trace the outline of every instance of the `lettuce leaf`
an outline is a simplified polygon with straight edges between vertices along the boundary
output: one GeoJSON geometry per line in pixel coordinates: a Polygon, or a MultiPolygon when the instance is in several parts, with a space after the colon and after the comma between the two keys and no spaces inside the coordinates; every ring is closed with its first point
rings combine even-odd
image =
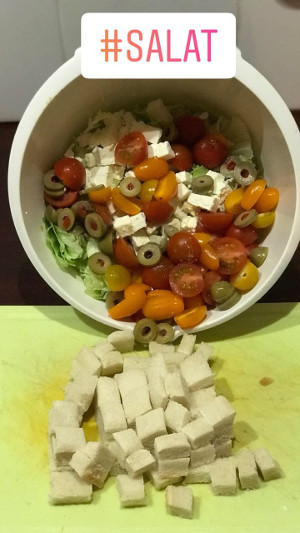
{"type": "Polygon", "coordinates": [[[105,300],[107,292],[110,291],[106,283],[104,274],[97,275],[92,272],[87,265],[86,268],[81,271],[80,274],[82,278],[83,282],[85,286],[85,292],[90,296],[98,300],[105,300]]]}
{"type": "Polygon", "coordinates": [[[71,267],[76,269],[79,272],[83,265],[87,260],[86,247],[87,243],[86,238],[83,232],[79,232],[75,226],[74,231],[67,232],[55,225],[45,220],[46,236],[46,243],[54,255],[60,267],[65,268],[71,267]]]}
{"type": "Polygon", "coordinates": [[[201,165],[194,165],[192,169],[190,170],[190,174],[191,174],[193,178],[198,177],[199,177],[206,174],[208,171],[209,170],[205,167],[201,165]]]}

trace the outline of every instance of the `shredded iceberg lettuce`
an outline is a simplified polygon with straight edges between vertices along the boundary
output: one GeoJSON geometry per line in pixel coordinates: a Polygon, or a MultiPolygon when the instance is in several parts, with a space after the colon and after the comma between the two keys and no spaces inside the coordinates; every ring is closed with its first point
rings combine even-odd
{"type": "Polygon", "coordinates": [[[84,232],[78,232],[76,228],[73,231],[67,232],[55,225],[45,220],[46,234],[46,240],[47,244],[52,251],[59,265],[64,268],[72,267],[79,271],[84,261],[85,263],[87,258],[86,251],[86,247],[87,241],[84,232]]]}
{"type": "Polygon", "coordinates": [[[105,300],[107,292],[110,291],[106,283],[104,274],[97,275],[92,272],[87,265],[86,268],[81,271],[80,274],[82,278],[83,282],[85,286],[85,292],[90,296],[98,300],[105,300]]]}
{"type": "Polygon", "coordinates": [[[190,170],[190,174],[191,174],[193,178],[202,176],[206,174],[207,174],[208,170],[207,168],[201,165],[194,165],[192,169],[190,170]]]}

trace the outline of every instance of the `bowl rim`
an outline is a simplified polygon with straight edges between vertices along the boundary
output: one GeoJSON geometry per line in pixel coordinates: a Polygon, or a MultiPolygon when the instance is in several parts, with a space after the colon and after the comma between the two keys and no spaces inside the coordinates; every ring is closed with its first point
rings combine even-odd
{"type": "MultiPolygon", "coordinates": [[[[34,96],[24,112],[15,134],[10,154],[8,170],[8,191],[9,203],[13,221],[19,238],[26,253],[35,268],[51,288],[68,303],[84,314],[101,323],[117,329],[133,329],[134,323],[115,321],[108,316],[101,316],[101,321],[95,312],[89,310],[65,291],[49,274],[34,249],[27,233],[24,229],[24,223],[19,186],[17,196],[15,176],[18,176],[19,185],[24,154],[27,146],[28,140],[37,121],[51,100],[69,84],[81,75],[81,51],[79,47],[75,52],[73,57],[66,62],[48,78],[34,96]]],[[[262,103],[276,122],[286,141],[290,154],[296,178],[296,189],[298,189],[297,176],[300,176],[299,132],[298,127],[290,111],[282,98],[270,82],[250,64],[242,58],[240,51],[237,48],[237,66],[235,78],[249,89],[262,103]]],[[[262,297],[274,284],[279,278],[287,266],[296,250],[300,239],[300,202],[297,201],[292,229],[283,254],[276,266],[276,274],[270,278],[256,291],[249,293],[248,299],[227,311],[225,317],[222,313],[214,318],[213,324],[209,324],[205,321],[195,328],[183,331],[190,332],[198,332],[215,327],[234,318],[250,307],[262,297]]],[[[184,332],[176,326],[175,338],[184,332]]]]}

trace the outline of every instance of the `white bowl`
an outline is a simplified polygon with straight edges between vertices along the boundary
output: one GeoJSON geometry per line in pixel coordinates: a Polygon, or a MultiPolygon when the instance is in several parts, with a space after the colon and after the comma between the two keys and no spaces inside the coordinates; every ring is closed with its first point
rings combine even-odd
{"type": "Polygon", "coordinates": [[[248,126],[254,141],[255,151],[262,159],[268,184],[280,190],[280,200],[274,226],[264,242],[269,248],[268,258],[260,270],[260,279],[255,288],[243,296],[238,304],[227,311],[214,310],[208,313],[208,318],[193,331],[201,331],[215,326],[231,319],[248,308],[263,296],[278,279],[290,261],[299,242],[300,230],[299,190],[300,166],[299,134],[297,126],[284,102],[269,82],[237,53],[237,72],[235,78],[220,80],[87,80],[80,75],[80,49],[73,57],[54,73],[39,90],[30,103],[17,129],[10,156],[8,181],[10,205],[15,226],[25,251],[36,269],[48,284],[67,302],[83,313],[100,322],[119,329],[133,328],[133,324],[113,320],[108,316],[104,302],[96,301],[85,294],[83,283],[60,269],[45,243],[45,237],[41,228],[44,209],[42,197],[42,176],[65,151],[74,137],[85,127],[88,118],[99,109],[119,110],[160,97],[168,103],[184,102],[192,105],[200,102],[204,107],[230,116],[237,113],[248,126]]]}

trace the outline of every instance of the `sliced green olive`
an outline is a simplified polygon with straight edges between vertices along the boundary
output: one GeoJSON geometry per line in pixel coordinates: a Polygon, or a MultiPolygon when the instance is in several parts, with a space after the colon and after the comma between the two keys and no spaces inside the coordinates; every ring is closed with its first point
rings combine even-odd
{"type": "Polygon", "coordinates": [[[163,127],[163,135],[164,139],[170,143],[174,142],[174,141],[178,135],[178,132],[175,126],[174,122],[171,122],[169,123],[163,127]]]}
{"type": "Polygon", "coordinates": [[[47,172],[46,172],[43,178],[44,186],[47,190],[56,191],[62,190],[64,189],[64,185],[58,177],[54,174],[54,170],[53,169],[47,172]]]}
{"type": "Polygon", "coordinates": [[[138,262],[144,266],[154,266],[158,264],[162,256],[161,251],[158,245],[154,243],[149,243],[144,245],[138,250],[137,254],[138,262]]]}
{"type": "Polygon", "coordinates": [[[269,249],[266,247],[258,246],[252,250],[249,256],[249,259],[253,262],[255,266],[259,268],[264,262],[267,257],[269,249]]]}
{"type": "Polygon", "coordinates": [[[111,259],[107,256],[100,252],[97,252],[93,254],[88,258],[88,265],[91,271],[96,274],[103,274],[111,263],[111,259]]]}
{"type": "Polygon", "coordinates": [[[50,204],[46,207],[44,215],[46,220],[51,223],[56,224],[57,224],[58,218],[58,214],[56,210],[50,204]]]}
{"type": "Polygon", "coordinates": [[[84,220],[84,219],[88,213],[92,211],[92,207],[90,203],[87,201],[82,200],[74,203],[71,208],[75,215],[79,220],[84,220]]]}
{"type": "Polygon", "coordinates": [[[63,208],[58,211],[58,219],[57,221],[60,228],[66,231],[68,231],[72,229],[75,223],[75,216],[73,212],[70,208],[63,208]]]}
{"type": "Polygon", "coordinates": [[[65,191],[63,187],[63,189],[56,190],[52,190],[45,187],[44,186],[44,191],[47,195],[52,197],[54,198],[58,198],[63,196],[65,191]]]}
{"type": "Polygon", "coordinates": [[[108,292],[106,298],[106,306],[108,310],[119,303],[124,299],[124,295],[123,292],[118,292],[110,291],[112,292],[108,292]]]}
{"type": "Polygon", "coordinates": [[[164,344],[173,341],[175,334],[173,327],[168,323],[167,322],[157,323],[158,332],[156,338],[155,336],[155,341],[161,344],[164,344]]]}
{"type": "Polygon", "coordinates": [[[241,161],[234,169],[233,173],[233,177],[238,184],[242,186],[246,186],[252,183],[255,179],[257,175],[257,171],[253,163],[249,162],[245,162],[241,161]]]}
{"type": "Polygon", "coordinates": [[[137,322],[134,328],[133,333],[136,340],[141,343],[148,344],[148,343],[156,338],[158,331],[158,327],[157,325],[154,321],[150,319],[144,318],[137,322]]]}
{"type": "Polygon", "coordinates": [[[106,234],[99,244],[99,249],[100,247],[101,252],[111,257],[113,257],[114,253],[113,245],[114,239],[113,231],[111,230],[106,233],[106,234]]]}
{"type": "Polygon", "coordinates": [[[99,238],[103,236],[106,232],[107,231],[107,227],[100,215],[97,213],[93,212],[88,214],[87,214],[84,220],[84,224],[86,229],[89,234],[90,235],[95,238],[99,238]]]}
{"type": "Polygon", "coordinates": [[[224,311],[229,309],[238,303],[241,297],[241,295],[235,288],[234,291],[232,295],[225,301],[221,303],[218,303],[217,306],[219,310],[224,311]]]}
{"type": "Polygon", "coordinates": [[[138,195],[140,193],[141,189],[141,183],[137,178],[133,177],[126,177],[128,178],[124,178],[120,184],[120,190],[123,195],[129,197],[134,197],[138,195]]]}
{"type": "Polygon", "coordinates": [[[178,229],[174,226],[170,224],[168,224],[164,226],[164,232],[168,238],[169,237],[170,237],[176,233],[180,231],[180,229],[178,229]]]}
{"type": "Polygon", "coordinates": [[[226,301],[233,295],[235,291],[235,287],[233,285],[226,281],[220,281],[211,285],[210,289],[210,293],[212,298],[216,303],[221,304],[226,301]]]}
{"type": "Polygon", "coordinates": [[[199,194],[206,194],[213,191],[214,181],[212,177],[207,175],[204,175],[194,178],[191,183],[191,187],[193,192],[199,194]]]}
{"type": "Polygon", "coordinates": [[[257,217],[258,212],[254,209],[252,209],[248,211],[244,211],[237,216],[234,221],[234,225],[240,228],[244,228],[248,226],[254,222],[257,217]]]}

